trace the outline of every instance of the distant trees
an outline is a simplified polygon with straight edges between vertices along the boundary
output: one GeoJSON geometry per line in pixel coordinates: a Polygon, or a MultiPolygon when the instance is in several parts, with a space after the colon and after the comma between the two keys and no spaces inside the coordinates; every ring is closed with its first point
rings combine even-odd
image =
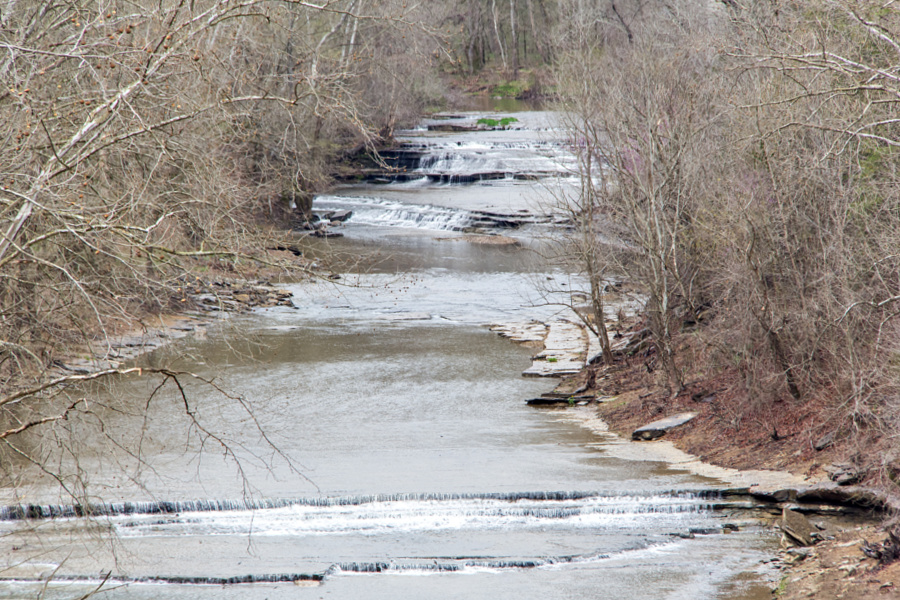
{"type": "Polygon", "coordinates": [[[447,20],[455,29],[452,39],[456,54],[464,64],[464,70],[472,75],[491,63],[499,67],[507,77],[514,80],[518,78],[520,67],[527,64],[543,65],[550,63],[552,46],[549,42],[549,36],[556,23],[558,1],[553,0],[460,0],[455,7],[448,10],[447,20]]]}

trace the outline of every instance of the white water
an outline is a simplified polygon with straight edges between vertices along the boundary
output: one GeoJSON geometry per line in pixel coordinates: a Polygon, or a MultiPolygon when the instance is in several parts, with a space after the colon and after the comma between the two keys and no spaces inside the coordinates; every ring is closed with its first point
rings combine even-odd
{"type": "Polygon", "coordinates": [[[387,227],[398,227],[424,229],[440,231],[459,231],[469,226],[475,218],[472,212],[450,208],[403,203],[386,199],[329,195],[323,195],[316,198],[316,210],[350,210],[354,213],[349,220],[354,224],[387,227]]]}
{"type": "MultiPolygon", "coordinates": [[[[594,497],[575,500],[520,500],[515,502],[486,499],[422,500],[400,500],[347,505],[311,506],[301,504],[268,510],[185,513],[160,519],[159,515],[141,515],[116,518],[110,521],[120,536],[180,536],[202,535],[312,536],[361,534],[371,536],[403,533],[471,530],[540,529],[544,530],[582,528],[630,529],[645,528],[650,520],[657,527],[665,523],[676,529],[683,529],[692,522],[691,516],[711,510],[710,500],[687,497],[621,495],[612,497],[594,497]]],[[[701,524],[706,520],[694,518],[694,523],[701,524]]]]}

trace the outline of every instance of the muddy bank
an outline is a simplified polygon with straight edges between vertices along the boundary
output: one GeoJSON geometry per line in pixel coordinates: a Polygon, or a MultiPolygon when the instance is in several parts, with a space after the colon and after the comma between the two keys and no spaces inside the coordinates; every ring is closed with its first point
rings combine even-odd
{"type": "Polygon", "coordinates": [[[900,592],[900,562],[883,565],[875,558],[866,555],[863,548],[878,547],[885,542],[887,536],[878,526],[871,524],[838,528],[831,539],[827,539],[810,548],[799,548],[784,552],[777,559],[783,564],[783,576],[773,593],[775,597],[785,600],[804,600],[810,598],[830,600],[835,599],[859,600],[873,598],[896,598],[900,592]]]}

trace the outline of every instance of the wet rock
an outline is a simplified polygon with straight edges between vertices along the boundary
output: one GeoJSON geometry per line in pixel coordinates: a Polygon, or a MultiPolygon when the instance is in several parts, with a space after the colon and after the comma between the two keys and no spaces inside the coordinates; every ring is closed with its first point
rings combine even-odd
{"type": "Polygon", "coordinates": [[[315,237],[322,238],[336,238],[343,237],[343,233],[329,231],[323,228],[324,229],[317,229],[310,234],[315,237]]]}
{"type": "Polygon", "coordinates": [[[327,220],[333,223],[342,223],[346,221],[352,217],[353,212],[349,210],[337,210],[339,211],[334,211],[328,214],[327,220]]]}
{"type": "Polygon", "coordinates": [[[531,406],[561,406],[584,405],[595,399],[593,396],[571,396],[567,397],[552,395],[548,395],[543,397],[527,400],[526,403],[531,406]]]}
{"type": "Polygon", "coordinates": [[[541,398],[535,398],[526,400],[526,404],[532,406],[563,406],[568,405],[569,401],[565,398],[543,397],[541,398]]]}
{"type": "Polygon", "coordinates": [[[637,429],[632,434],[632,440],[652,440],[663,436],[666,432],[695,418],[700,413],[692,412],[681,413],[652,422],[637,429]]]}
{"type": "Polygon", "coordinates": [[[299,247],[295,246],[276,246],[269,249],[273,250],[282,251],[286,251],[291,253],[295,256],[303,256],[303,251],[299,247]]]}
{"type": "Polygon", "coordinates": [[[796,501],[797,495],[797,490],[784,488],[772,489],[763,488],[759,486],[754,486],[750,488],[750,493],[753,498],[764,501],[776,503],[796,501]]]}
{"type": "Polygon", "coordinates": [[[436,124],[427,124],[427,131],[444,132],[465,132],[476,131],[480,128],[474,125],[464,125],[445,123],[440,123],[436,124]]]}
{"type": "Polygon", "coordinates": [[[688,533],[695,535],[709,535],[716,534],[720,532],[720,530],[716,528],[701,528],[690,528],[688,533]]]}
{"type": "Polygon", "coordinates": [[[784,535],[784,541],[789,544],[801,546],[809,546],[813,545],[814,541],[812,537],[813,527],[809,520],[801,514],[793,510],[789,507],[785,507],[782,512],[781,528],[784,535]]]}

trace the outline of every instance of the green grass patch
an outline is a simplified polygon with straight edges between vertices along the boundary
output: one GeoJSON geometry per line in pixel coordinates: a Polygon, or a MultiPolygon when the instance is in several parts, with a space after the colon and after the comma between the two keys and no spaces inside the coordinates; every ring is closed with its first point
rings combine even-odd
{"type": "Polygon", "coordinates": [[[478,119],[477,124],[482,125],[489,127],[508,127],[510,124],[519,121],[514,117],[504,117],[500,119],[484,118],[478,119]]]}

